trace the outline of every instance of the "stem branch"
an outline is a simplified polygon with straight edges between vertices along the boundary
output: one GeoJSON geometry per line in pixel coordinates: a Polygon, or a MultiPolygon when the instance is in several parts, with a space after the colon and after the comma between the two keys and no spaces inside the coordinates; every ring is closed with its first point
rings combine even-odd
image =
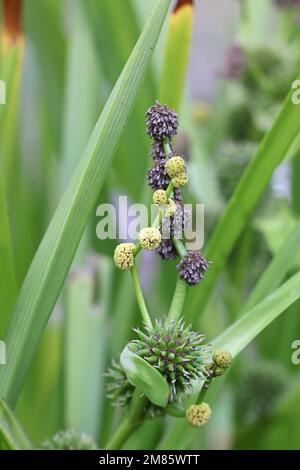
{"type": "Polygon", "coordinates": [[[139,280],[137,269],[135,265],[131,268],[131,270],[132,278],[137,300],[143,320],[145,324],[148,328],[152,329],[152,323],[146,306],[142,291],[139,280]]]}

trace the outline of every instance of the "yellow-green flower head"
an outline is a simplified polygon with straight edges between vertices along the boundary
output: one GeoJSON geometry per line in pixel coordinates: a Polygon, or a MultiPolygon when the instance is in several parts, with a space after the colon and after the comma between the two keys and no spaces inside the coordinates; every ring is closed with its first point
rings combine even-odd
{"type": "Polygon", "coordinates": [[[148,250],[153,250],[157,248],[160,245],[161,241],[161,235],[160,231],[156,228],[150,227],[146,227],[141,230],[139,234],[139,241],[141,245],[142,248],[148,250]]]}
{"type": "Polygon", "coordinates": [[[168,197],[166,191],[161,189],[159,189],[155,191],[153,195],[153,203],[159,206],[160,206],[167,203],[168,199],[168,197]]]}
{"type": "Polygon", "coordinates": [[[186,186],[186,185],[188,182],[188,177],[186,173],[183,173],[178,176],[176,176],[172,178],[172,182],[175,188],[180,188],[186,186]]]}
{"type": "Polygon", "coordinates": [[[166,217],[170,217],[174,215],[176,213],[177,207],[176,203],[175,202],[171,197],[168,201],[168,205],[165,211],[165,215],[166,217]]]}
{"type": "Polygon", "coordinates": [[[205,425],[208,421],[211,415],[211,411],[210,406],[206,403],[202,402],[201,404],[192,405],[187,409],[186,414],[187,421],[194,427],[199,427],[205,425]]]}
{"type": "Polygon", "coordinates": [[[180,156],[173,156],[166,161],[165,166],[166,171],[168,175],[172,178],[178,176],[185,172],[185,160],[180,156]]]}
{"type": "Polygon", "coordinates": [[[134,266],[134,253],[135,245],[132,243],[122,243],[116,246],[114,253],[114,260],[115,264],[119,269],[123,270],[127,270],[134,266]]]}
{"type": "Polygon", "coordinates": [[[213,353],[212,358],[214,362],[218,367],[223,368],[228,368],[232,361],[232,357],[231,353],[227,350],[223,350],[219,349],[221,350],[215,350],[213,353]]]}

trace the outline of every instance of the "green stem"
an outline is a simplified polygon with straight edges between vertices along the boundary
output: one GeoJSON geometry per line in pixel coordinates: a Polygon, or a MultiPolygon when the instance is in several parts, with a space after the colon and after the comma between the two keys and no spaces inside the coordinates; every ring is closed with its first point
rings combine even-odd
{"type": "Polygon", "coordinates": [[[152,329],[152,323],[146,306],[142,291],[139,280],[137,269],[135,265],[131,268],[131,270],[132,278],[137,300],[143,320],[145,324],[148,328],[152,329]]]}
{"type": "Polygon", "coordinates": [[[173,242],[175,246],[177,252],[180,257],[182,258],[186,256],[187,252],[185,247],[181,240],[174,237],[173,240],[173,242]]]}
{"type": "Polygon", "coordinates": [[[207,379],[206,379],[200,391],[196,401],[196,404],[198,404],[202,403],[205,397],[209,387],[212,381],[212,377],[211,377],[207,379]]]}
{"type": "Polygon", "coordinates": [[[178,278],[173,297],[167,318],[174,321],[178,320],[182,315],[182,310],[185,302],[187,291],[187,285],[185,281],[179,277],[178,278]]]}
{"type": "Polygon", "coordinates": [[[124,444],[128,438],[137,427],[143,422],[142,416],[142,410],[146,402],[146,398],[144,397],[141,398],[141,391],[136,388],[131,402],[130,412],[129,410],[129,416],[122,421],[115,433],[106,445],[106,449],[113,450],[119,450],[124,444]]]}

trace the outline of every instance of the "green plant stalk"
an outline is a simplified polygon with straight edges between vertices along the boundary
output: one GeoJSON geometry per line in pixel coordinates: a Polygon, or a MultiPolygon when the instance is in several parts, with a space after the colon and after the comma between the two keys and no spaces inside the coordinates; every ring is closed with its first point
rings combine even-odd
{"type": "Polygon", "coordinates": [[[187,291],[187,285],[185,281],[186,280],[183,280],[178,276],[176,285],[174,293],[168,314],[167,319],[171,321],[175,321],[179,320],[182,315],[182,312],[186,297],[187,291]]]}
{"type": "Polygon", "coordinates": [[[156,3],[152,13],[133,51],[108,100],[91,136],[82,158],[79,162],[72,179],[57,209],[30,267],[22,287],[6,338],[8,365],[0,370],[0,396],[6,398],[9,403],[14,405],[28,368],[61,289],[81,238],[102,186],[116,150],[119,139],[129,117],[138,89],[144,78],[155,46],[170,4],[170,0],[161,0],[156,3]]]}
{"type": "Polygon", "coordinates": [[[142,317],[144,323],[147,328],[152,329],[153,327],[149,314],[147,309],[142,291],[139,280],[137,269],[135,265],[130,269],[131,272],[133,284],[137,300],[140,310],[142,317]]]}
{"type": "Polygon", "coordinates": [[[291,100],[291,90],[285,100],[281,110],[272,127],[265,136],[256,154],[248,166],[234,192],[211,238],[205,251],[206,256],[212,263],[198,289],[193,290],[189,296],[190,304],[189,316],[192,321],[201,313],[215,284],[217,278],[233,248],[235,243],[245,226],[272,174],[274,170],[283,159],[299,132],[300,126],[300,107],[293,104],[291,100]]]}
{"type": "Polygon", "coordinates": [[[145,397],[141,397],[141,392],[139,389],[135,389],[135,391],[132,400],[128,418],[124,418],[115,433],[109,441],[106,446],[106,450],[116,450],[121,449],[123,445],[132,433],[143,421],[143,417],[141,416],[142,410],[146,402],[147,401],[145,397]]]}

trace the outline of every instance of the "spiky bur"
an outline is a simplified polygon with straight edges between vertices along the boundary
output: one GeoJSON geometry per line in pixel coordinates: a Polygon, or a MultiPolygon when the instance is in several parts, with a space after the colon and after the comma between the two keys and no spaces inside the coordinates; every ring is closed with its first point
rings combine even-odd
{"type": "Polygon", "coordinates": [[[117,407],[123,407],[129,405],[130,402],[133,395],[134,387],[128,380],[123,368],[119,363],[113,360],[111,366],[108,370],[105,375],[107,377],[106,390],[106,396],[111,400],[113,405],[117,407]]]}
{"type": "Polygon", "coordinates": [[[74,430],[62,430],[58,432],[52,437],[43,442],[42,447],[48,450],[97,450],[97,446],[93,438],[83,433],[78,432],[74,430]]]}
{"type": "Polygon", "coordinates": [[[285,369],[279,362],[258,360],[260,361],[255,361],[255,365],[250,366],[243,374],[240,381],[236,387],[237,415],[247,422],[252,422],[266,417],[270,414],[285,392],[288,388],[289,384],[289,378],[285,369]]]}
{"type": "Polygon", "coordinates": [[[156,368],[164,376],[168,383],[170,388],[170,395],[169,402],[179,400],[190,393],[192,388],[192,381],[204,379],[207,375],[206,367],[210,359],[210,350],[208,346],[203,344],[204,340],[204,336],[191,330],[191,325],[186,326],[182,320],[178,321],[164,321],[157,320],[152,330],[146,328],[144,332],[138,329],[135,330],[139,339],[130,342],[129,346],[132,351],[147,361],[156,368]]]}
{"type": "Polygon", "coordinates": [[[179,276],[184,280],[191,286],[193,286],[199,283],[203,277],[203,276],[209,265],[209,264],[201,254],[201,253],[196,251],[188,250],[186,255],[175,268],[179,271],[179,276]]]}

